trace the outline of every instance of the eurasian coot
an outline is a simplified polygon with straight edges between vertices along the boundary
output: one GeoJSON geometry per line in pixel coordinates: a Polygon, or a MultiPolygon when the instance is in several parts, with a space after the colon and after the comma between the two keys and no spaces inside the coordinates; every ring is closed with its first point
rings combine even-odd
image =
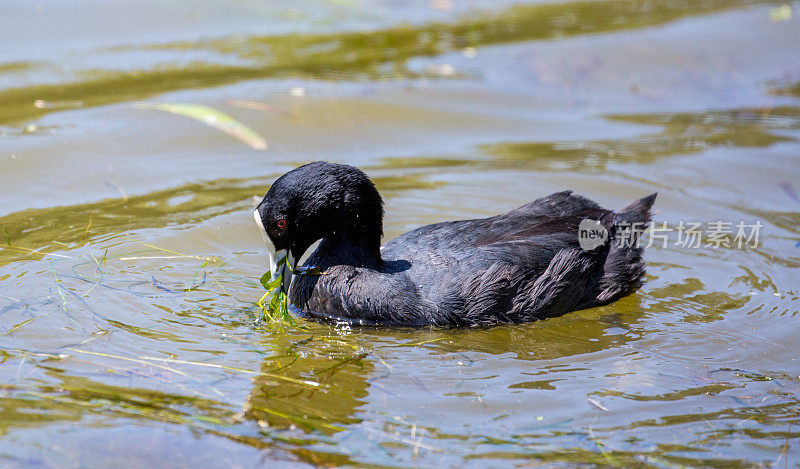
{"type": "Polygon", "coordinates": [[[270,249],[270,265],[273,276],[282,275],[284,288],[297,314],[315,319],[369,325],[444,326],[491,325],[510,322],[519,323],[561,315],[571,311],[607,304],[633,292],[642,284],[644,274],[643,249],[635,242],[621,242],[621,236],[634,241],[649,218],[656,194],[640,199],[617,213],[602,208],[594,202],[566,191],[544,197],[504,214],[482,219],[446,222],[423,226],[396,238],[381,247],[383,208],[382,198],[368,176],[356,167],[319,161],[296,168],[277,179],[253,213],[270,249]],[[597,236],[590,247],[579,241],[579,224],[583,229],[585,222],[597,236]],[[318,239],[320,243],[305,263],[305,275],[295,262],[318,239]]]}

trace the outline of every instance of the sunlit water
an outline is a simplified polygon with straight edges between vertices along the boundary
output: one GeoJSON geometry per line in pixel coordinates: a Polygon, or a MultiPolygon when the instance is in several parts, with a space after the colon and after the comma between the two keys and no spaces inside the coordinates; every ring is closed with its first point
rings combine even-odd
{"type": "Polygon", "coordinates": [[[0,4],[0,188],[0,465],[69,467],[119,464],[248,467],[276,461],[324,465],[510,466],[543,463],[676,466],[794,465],[800,464],[798,269],[800,265],[800,89],[800,10],[759,1],[598,1],[546,3],[308,1],[295,4],[209,1],[199,6],[173,1],[8,1],[0,4]],[[647,250],[648,281],[641,291],[614,304],[532,324],[461,330],[355,329],[303,322],[298,326],[261,326],[256,305],[267,260],[250,211],[274,178],[301,163],[318,159],[352,163],[370,173],[386,199],[386,240],[428,222],[494,215],[560,189],[572,189],[613,209],[658,190],[656,224],[667,227],[647,250]],[[202,104],[220,110],[261,134],[269,144],[264,152],[192,119],[131,105],[141,102],[202,104]],[[686,245],[677,228],[696,222],[707,232],[699,246],[686,245]],[[739,243],[736,224],[760,226],[757,242],[739,243]],[[717,248],[707,234],[713,222],[731,223],[717,248]]]}

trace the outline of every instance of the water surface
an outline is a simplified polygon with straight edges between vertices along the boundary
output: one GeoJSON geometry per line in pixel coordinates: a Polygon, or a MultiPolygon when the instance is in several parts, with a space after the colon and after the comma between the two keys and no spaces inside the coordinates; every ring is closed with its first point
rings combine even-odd
{"type": "Polygon", "coordinates": [[[303,1],[290,8],[279,2],[211,1],[190,9],[176,1],[10,1],[0,6],[0,29],[6,52],[0,60],[0,458],[4,466],[62,467],[125,464],[257,466],[274,461],[312,465],[461,466],[564,464],[682,466],[794,466],[800,463],[798,269],[800,265],[800,72],[799,11],[775,2],[614,0],[549,2],[303,1]],[[613,209],[657,190],[657,224],[732,223],[727,246],[682,246],[674,229],[647,249],[648,281],[640,292],[611,305],[531,324],[460,330],[355,329],[312,323],[280,327],[259,325],[256,305],[267,259],[250,211],[274,178],[299,164],[321,158],[364,167],[386,200],[386,240],[425,223],[497,214],[558,190],[572,189],[613,209]],[[263,152],[189,118],[132,106],[141,102],[202,104],[222,111],[264,136],[269,148],[263,152]],[[761,225],[757,245],[737,246],[736,224],[761,225]]]}

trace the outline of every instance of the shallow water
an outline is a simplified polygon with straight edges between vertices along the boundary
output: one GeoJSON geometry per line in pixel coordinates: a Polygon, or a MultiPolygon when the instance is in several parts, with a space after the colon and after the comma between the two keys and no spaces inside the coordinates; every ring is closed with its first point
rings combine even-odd
{"type": "Polygon", "coordinates": [[[513,466],[531,464],[793,466],[800,464],[800,389],[798,269],[800,265],[800,70],[799,11],[772,1],[539,1],[513,6],[508,2],[306,0],[290,9],[273,2],[213,0],[191,8],[173,0],[41,2],[10,0],[0,5],[0,29],[5,47],[0,68],[0,458],[3,466],[85,466],[138,463],[171,466],[257,466],[272,461],[324,465],[513,466]],[[256,306],[267,258],[250,210],[276,176],[301,163],[323,158],[358,165],[373,177],[386,199],[386,240],[424,223],[497,214],[559,189],[572,189],[614,209],[658,190],[656,222],[671,227],[647,249],[648,281],[641,291],[614,304],[541,322],[476,330],[355,329],[303,322],[298,326],[259,326],[256,306]],[[256,151],[233,137],[185,117],[131,106],[138,101],[201,104],[223,111],[265,137],[269,149],[256,151]],[[729,247],[679,245],[678,225],[730,222],[729,247]],[[761,225],[757,245],[737,246],[736,224],[761,225]]]}

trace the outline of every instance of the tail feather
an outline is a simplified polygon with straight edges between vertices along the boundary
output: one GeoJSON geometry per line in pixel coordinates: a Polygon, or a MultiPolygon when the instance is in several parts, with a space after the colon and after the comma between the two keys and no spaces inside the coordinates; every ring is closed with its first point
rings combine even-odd
{"type": "Polygon", "coordinates": [[[650,211],[654,203],[658,193],[653,193],[653,194],[637,200],[625,207],[618,213],[616,218],[618,222],[633,223],[646,223],[650,221],[651,214],[650,211]]]}
{"type": "Polygon", "coordinates": [[[599,283],[599,291],[597,295],[597,304],[606,304],[631,293],[642,285],[645,273],[645,265],[642,258],[643,250],[638,241],[641,234],[651,219],[651,209],[655,201],[657,194],[655,193],[635,201],[615,215],[615,238],[611,243],[604,267],[604,273],[599,283]]]}

